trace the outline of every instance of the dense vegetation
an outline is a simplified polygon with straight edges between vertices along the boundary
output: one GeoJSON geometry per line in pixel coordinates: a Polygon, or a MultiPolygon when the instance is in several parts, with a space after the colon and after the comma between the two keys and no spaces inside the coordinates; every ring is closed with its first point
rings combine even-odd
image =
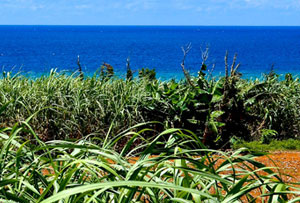
{"type": "Polygon", "coordinates": [[[207,74],[206,54],[203,55],[203,61],[198,76],[192,77],[187,71],[184,63],[189,47],[184,52],[184,57],[181,66],[186,79],[179,81],[161,81],[156,79],[155,70],[141,69],[135,79],[128,60],[126,80],[114,76],[113,67],[108,64],[102,66],[99,74],[92,77],[84,77],[78,57],[79,74],[69,75],[52,71],[49,75],[33,79],[4,72],[0,82],[0,201],[23,202],[91,202],[225,202],[245,201],[252,202],[262,200],[273,202],[298,202],[300,193],[299,184],[285,183],[280,175],[254,159],[261,154],[245,149],[227,152],[214,150],[246,145],[244,141],[256,140],[262,146],[277,140],[298,139],[300,134],[300,82],[289,74],[283,80],[273,72],[265,75],[263,80],[242,80],[235,57],[231,66],[228,65],[228,54],[225,58],[225,77],[213,78],[211,74],[207,74]]]}
{"type": "Polygon", "coordinates": [[[91,77],[83,78],[58,73],[53,71],[48,75],[33,80],[20,75],[11,76],[6,72],[0,82],[0,106],[6,109],[1,113],[0,122],[2,127],[11,126],[15,123],[24,120],[33,114],[38,114],[31,120],[31,125],[43,141],[74,138],[83,138],[90,134],[103,138],[108,133],[113,137],[120,132],[136,124],[143,122],[156,121],[160,123],[149,126],[159,132],[169,128],[181,128],[193,131],[206,145],[215,148],[228,148],[230,143],[240,139],[248,141],[255,140],[260,140],[266,143],[273,139],[281,140],[291,138],[299,138],[300,130],[300,101],[300,83],[298,78],[294,79],[288,74],[284,80],[280,80],[278,76],[272,73],[265,76],[264,80],[247,80],[241,79],[239,74],[232,67],[227,76],[216,79],[205,76],[205,65],[203,65],[198,77],[190,77],[186,80],[178,81],[161,81],[155,79],[155,73],[144,71],[138,79],[127,80],[111,77],[91,77]]]}
{"type": "Polygon", "coordinates": [[[269,168],[254,160],[257,155],[247,154],[242,155],[243,149],[229,153],[205,149],[195,134],[177,129],[169,129],[142,143],[143,151],[139,153],[137,148],[131,149],[129,141],[120,153],[110,150],[118,138],[131,136],[132,142],[148,130],[146,128],[138,132],[127,130],[120,134],[114,140],[104,139],[101,145],[93,144],[96,138],[88,137],[73,142],[63,141],[50,141],[46,143],[42,142],[34,132],[28,123],[29,119],[11,128],[1,129],[0,134],[1,139],[0,166],[0,202],[41,202],[45,203],[56,202],[101,202],[211,202],[254,202],[262,200],[272,202],[298,202],[300,193],[299,185],[284,182],[279,174],[275,173],[269,168]],[[156,156],[152,156],[153,150],[159,148],[160,152],[156,156]],[[167,139],[163,144],[159,142],[160,138],[167,139]],[[28,134],[29,139],[24,138],[22,132],[28,134]],[[192,149],[187,147],[187,143],[191,145],[192,149]],[[132,159],[132,155],[139,156],[132,159]]]}

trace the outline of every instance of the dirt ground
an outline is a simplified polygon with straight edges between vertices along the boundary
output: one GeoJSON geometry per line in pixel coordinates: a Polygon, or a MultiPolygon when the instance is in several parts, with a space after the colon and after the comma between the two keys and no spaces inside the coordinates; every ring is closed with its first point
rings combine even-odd
{"type": "Polygon", "coordinates": [[[274,152],[270,153],[270,155],[257,158],[256,160],[266,165],[267,166],[274,167],[278,167],[278,172],[282,174],[282,178],[286,181],[291,182],[300,182],[300,152],[288,151],[290,152],[279,151],[278,152],[274,152]],[[286,176],[287,175],[293,176],[293,178],[286,176]]]}
{"type": "MultiPolygon", "coordinates": [[[[267,166],[271,167],[275,167],[277,168],[272,170],[277,170],[281,175],[281,177],[284,181],[292,183],[300,182],[300,152],[292,151],[276,151],[278,152],[273,152],[266,156],[264,156],[256,158],[256,160],[262,163],[267,166]]],[[[250,192],[254,197],[260,195],[259,191],[255,191],[250,192]]],[[[131,158],[130,162],[135,163],[138,158],[139,157],[134,157],[136,158],[131,158]]],[[[43,175],[48,175],[50,172],[47,170],[43,170],[43,175]]],[[[260,199],[259,199],[255,202],[265,202],[260,199]]],[[[247,202],[247,201],[242,198],[242,202],[247,202]]],[[[42,189],[40,192],[42,193],[42,189]]]]}

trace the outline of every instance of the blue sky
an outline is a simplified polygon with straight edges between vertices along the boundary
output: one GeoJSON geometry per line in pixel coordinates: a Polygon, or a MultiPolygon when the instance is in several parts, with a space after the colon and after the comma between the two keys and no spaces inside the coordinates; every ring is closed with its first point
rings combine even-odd
{"type": "Polygon", "coordinates": [[[0,0],[0,24],[41,25],[119,25],[300,25],[300,0],[0,0]]]}

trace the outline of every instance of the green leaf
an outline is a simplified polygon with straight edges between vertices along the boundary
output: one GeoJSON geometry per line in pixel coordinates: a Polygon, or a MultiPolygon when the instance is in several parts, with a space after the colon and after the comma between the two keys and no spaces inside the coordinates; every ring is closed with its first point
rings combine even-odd
{"type": "Polygon", "coordinates": [[[139,182],[141,181],[120,181],[118,182],[108,182],[102,183],[92,184],[81,186],[76,187],[71,189],[65,190],[54,195],[41,202],[44,203],[51,203],[57,201],[62,200],[71,196],[89,191],[96,191],[100,190],[104,188],[123,187],[125,186],[130,187],[142,187],[164,189],[171,189],[180,191],[184,191],[192,194],[196,194],[200,195],[209,199],[213,199],[213,197],[206,193],[201,192],[198,190],[183,187],[176,185],[161,183],[139,182]]]}

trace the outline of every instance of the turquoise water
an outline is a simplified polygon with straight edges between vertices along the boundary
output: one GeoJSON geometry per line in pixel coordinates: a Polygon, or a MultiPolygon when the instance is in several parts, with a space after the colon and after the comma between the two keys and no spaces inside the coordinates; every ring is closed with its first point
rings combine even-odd
{"type": "Polygon", "coordinates": [[[21,71],[25,74],[38,76],[47,73],[53,68],[60,70],[77,71],[77,55],[80,55],[81,63],[86,74],[92,74],[105,62],[111,64],[118,75],[122,77],[126,74],[126,59],[130,56],[132,69],[137,70],[143,67],[155,68],[158,76],[163,79],[178,78],[183,76],[180,65],[182,58],[181,47],[192,42],[192,49],[186,60],[186,67],[192,73],[196,73],[199,69],[201,62],[201,50],[209,46],[209,57],[207,62],[210,66],[215,63],[214,75],[224,74],[224,55],[228,49],[231,61],[234,53],[238,53],[238,60],[241,64],[240,72],[242,72],[244,77],[260,77],[262,73],[268,72],[273,64],[276,72],[282,74],[289,72],[299,75],[300,69],[300,27],[216,27],[144,26],[0,26],[0,65],[3,70],[10,70],[21,71]]]}

